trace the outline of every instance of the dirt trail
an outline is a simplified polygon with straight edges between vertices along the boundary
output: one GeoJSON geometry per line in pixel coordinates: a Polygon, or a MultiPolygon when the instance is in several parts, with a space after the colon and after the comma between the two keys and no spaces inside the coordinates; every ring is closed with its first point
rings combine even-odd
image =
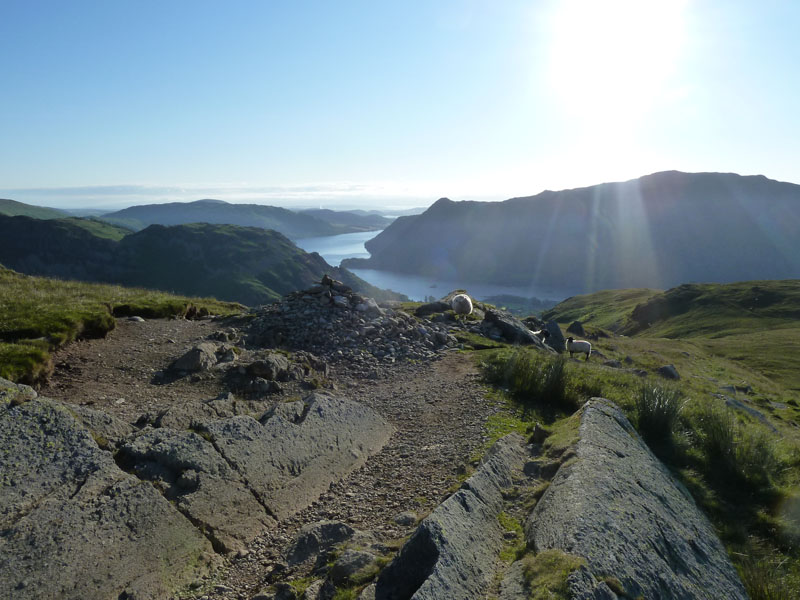
{"type": "MultiPolygon", "coordinates": [[[[284,550],[302,525],[324,519],[344,520],[357,529],[374,532],[386,541],[410,534],[414,525],[397,525],[394,517],[407,510],[424,517],[445,497],[468,458],[484,440],[484,423],[496,409],[488,399],[470,356],[450,351],[439,360],[415,364],[401,363],[385,368],[380,379],[354,379],[333,369],[330,376],[335,393],[377,409],[398,429],[385,447],[358,470],[336,484],[313,505],[257,538],[244,554],[225,558],[224,567],[214,576],[214,586],[204,585],[198,597],[248,599],[265,588],[266,575],[283,563],[284,550]]],[[[40,391],[44,395],[75,404],[87,404],[133,423],[144,412],[152,413],[179,403],[215,397],[225,389],[219,378],[212,373],[160,384],[157,373],[203,338],[226,325],[217,321],[151,320],[144,322],[121,320],[106,339],[77,342],[54,354],[56,370],[49,384],[40,391]]],[[[298,390],[287,390],[273,397],[278,402],[298,390]]]]}

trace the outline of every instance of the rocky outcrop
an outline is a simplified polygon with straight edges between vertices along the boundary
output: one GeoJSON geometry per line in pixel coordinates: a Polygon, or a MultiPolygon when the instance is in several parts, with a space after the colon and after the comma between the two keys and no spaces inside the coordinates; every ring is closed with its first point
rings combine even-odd
{"type": "Polygon", "coordinates": [[[117,458],[122,467],[143,479],[154,482],[184,515],[204,530],[218,552],[228,552],[242,549],[266,527],[274,525],[276,518],[284,518],[306,507],[335,481],[359,466],[386,443],[393,430],[378,414],[363,405],[320,393],[315,393],[300,401],[280,404],[257,420],[248,414],[193,422],[201,433],[163,427],[147,431],[122,447],[117,458]]]}
{"type": "Polygon", "coordinates": [[[547,341],[548,346],[560,353],[566,352],[566,342],[562,332],[557,322],[553,320],[551,320],[546,323],[545,327],[549,334],[547,341]]]}
{"type": "Polygon", "coordinates": [[[59,403],[44,399],[36,399],[17,406],[4,402],[0,407],[0,569],[0,597],[22,599],[58,598],[75,599],[133,597],[150,598],[167,596],[171,590],[197,577],[204,569],[203,557],[213,554],[205,537],[171,506],[153,486],[121,471],[108,453],[99,448],[88,431],[59,403]]]}
{"type": "Polygon", "coordinates": [[[546,348],[543,342],[521,321],[509,313],[496,309],[487,309],[485,313],[484,321],[480,327],[484,331],[495,329],[498,331],[500,336],[510,343],[528,345],[532,345],[540,349],[545,350],[546,348]]]}
{"type": "Polygon", "coordinates": [[[321,393],[314,393],[305,399],[305,409],[299,420],[291,421],[275,411],[259,421],[249,416],[238,416],[214,422],[206,426],[205,431],[214,446],[231,466],[244,477],[255,494],[274,516],[281,518],[291,515],[309,504],[334,481],[362,465],[370,455],[378,451],[392,434],[393,428],[376,412],[360,404],[321,393]]]}
{"type": "Polygon", "coordinates": [[[587,595],[595,592],[587,588],[595,576],[612,576],[620,581],[628,597],[669,598],[746,599],[746,594],[736,572],[712,527],[688,493],[652,454],[619,409],[604,399],[593,399],[584,407],[580,427],[580,439],[575,449],[577,459],[564,463],[526,523],[527,542],[538,551],[554,548],[586,558],[588,572],[572,578],[587,595]]]}
{"type": "Polygon", "coordinates": [[[270,348],[282,347],[293,350],[304,350],[312,352],[328,362],[338,363],[365,376],[377,365],[391,363],[401,359],[419,360],[435,357],[439,350],[457,346],[457,341],[443,324],[428,322],[422,324],[412,316],[400,310],[381,309],[370,299],[354,292],[347,286],[326,276],[319,284],[305,290],[288,294],[279,302],[259,308],[248,329],[248,346],[270,348]]]}
{"type": "Polygon", "coordinates": [[[680,376],[677,370],[674,365],[671,364],[662,366],[657,369],[657,373],[661,376],[667,379],[674,380],[679,380],[680,376]]]}
{"type": "Polygon", "coordinates": [[[449,498],[424,519],[397,557],[381,574],[376,584],[375,595],[376,600],[390,600],[458,598],[462,600],[485,598],[494,575],[494,565],[501,547],[503,531],[498,522],[498,516],[503,508],[502,491],[512,486],[512,471],[520,468],[525,456],[524,440],[520,436],[512,434],[497,442],[487,455],[479,470],[462,485],[461,489],[449,498]]]}

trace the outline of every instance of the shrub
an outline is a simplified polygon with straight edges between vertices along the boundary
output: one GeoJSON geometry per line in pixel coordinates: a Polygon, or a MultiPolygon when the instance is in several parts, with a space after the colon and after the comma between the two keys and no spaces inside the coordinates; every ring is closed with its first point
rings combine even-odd
{"type": "Polygon", "coordinates": [[[638,428],[640,433],[648,443],[658,442],[663,443],[668,443],[672,441],[672,437],[681,409],[681,392],[677,388],[643,384],[640,388],[636,401],[636,411],[638,428]]]}

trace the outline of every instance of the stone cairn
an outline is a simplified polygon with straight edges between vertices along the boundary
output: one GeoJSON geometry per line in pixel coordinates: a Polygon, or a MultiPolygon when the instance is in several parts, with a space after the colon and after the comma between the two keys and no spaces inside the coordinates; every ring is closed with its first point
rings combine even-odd
{"type": "Polygon", "coordinates": [[[290,293],[278,302],[254,309],[255,315],[248,329],[248,345],[269,348],[282,347],[291,350],[303,350],[311,352],[334,364],[341,363],[356,372],[363,370],[366,375],[376,366],[402,360],[423,360],[437,357],[441,350],[458,346],[458,341],[449,332],[446,324],[428,322],[422,323],[407,313],[377,304],[374,299],[360,295],[344,284],[325,275],[320,283],[308,289],[290,293]]]}

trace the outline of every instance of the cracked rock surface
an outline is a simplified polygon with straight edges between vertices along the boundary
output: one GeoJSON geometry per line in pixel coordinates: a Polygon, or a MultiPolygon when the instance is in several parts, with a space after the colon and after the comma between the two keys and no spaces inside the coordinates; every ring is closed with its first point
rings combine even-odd
{"type": "Polygon", "coordinates": [[[618,408],[606,400],[594,398],[584,407],[580,428],[580,439],[576,447],[577,459],[562,466],[528,520],[525,531],[528,543],[538,551],[554,548],[586,558],[588,571],[573,579],[573,594],[589,598],[595,590],[587,589],[594,577],[613,576],[620,581],[629,597],[666,598],[747,599],[746,594],[735,569],[711,525],[688,493],[653,455],[618,408]]]}

